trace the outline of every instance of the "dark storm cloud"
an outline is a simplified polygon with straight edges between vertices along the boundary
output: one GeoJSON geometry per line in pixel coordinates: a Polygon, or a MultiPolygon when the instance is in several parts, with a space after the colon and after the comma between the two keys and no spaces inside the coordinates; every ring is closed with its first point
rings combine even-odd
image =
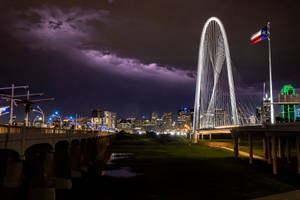
{"type": "Polygon", "coordinates": [[[127,77],[142,79],[146,78],[151,79],[158,79],[158,81],[185,82],[190,82],[194,80],[186,73],[192,73],[170,67],[167,67],[154,63],[145,64],[141,61],[135,58],[124,58],[117,55],[112,52],[107,53],[106,51],[99,46],[95,49],[87,44],[94,33],[98,38],[105,37],[100,31],[96,32],[92,22],[102,23],[107,27],[115,26],[118,23],[110,18],[110,11],[104,10],[96,10],[88,9],[84,10],[77,8],[71,8],[63,10],[56,7],[42,6],[38,8],[31,8],[20,11],[16,11],[16,15],[24,17],[26,19],[20,18],[12,27],[16,30],[15,34],[17,38],[21,38],[25,41],[29,41],[28,46],[34,50],[43,51],[54,50],[60,52],[67,52],[67,55],[78,60],[86,65],[98,68],[103,68],[114,73],[117,73],[127,77]],[[33,15],[40,20],[32,20],[33,15]]]}

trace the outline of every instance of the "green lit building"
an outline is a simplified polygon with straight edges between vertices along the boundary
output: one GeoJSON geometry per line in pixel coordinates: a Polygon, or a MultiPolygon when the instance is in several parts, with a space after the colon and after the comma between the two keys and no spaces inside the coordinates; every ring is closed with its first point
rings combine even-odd
{"type": "Polygon", "coordinates": [[[284,85],[282,89],[280,94],[278,94],[278,102],[281,106],[281,116],[284,122],[295,122],[296,120],[297,115],[296,110],[296,104],[299,104],[299,98],[298,94],[295,94],[295,89],[292,85],[288,84],[289,85],[284,85]]]}

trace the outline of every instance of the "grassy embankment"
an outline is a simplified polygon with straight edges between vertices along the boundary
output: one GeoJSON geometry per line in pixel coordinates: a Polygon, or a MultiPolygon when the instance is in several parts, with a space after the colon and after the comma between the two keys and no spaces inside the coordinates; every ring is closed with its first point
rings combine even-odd
{"type": "Polygon", "coordinates": [[[130,158],[116,161],[118,167],[129,166],[136,172],[143,175],[130,179],[110,178],[106,178],[107,188],[111,183],[117,193],[112,192],[112,199],[119,196],[134,199],[249,199],[261,196],[293,190],[300,188],[297,175],[288,171],[280,171],[278,176],[272,175],[271,166],[264,162],[255,160],[254,166],[249,165],[247,158],[235,160],[232,152],[199,144],[190,144],[186,139],[165,136],[149,138],[144,136],[124,135],[116,137],[117,139],[108,151],[113,152],[121,152],[134,153],[130,158]]]}

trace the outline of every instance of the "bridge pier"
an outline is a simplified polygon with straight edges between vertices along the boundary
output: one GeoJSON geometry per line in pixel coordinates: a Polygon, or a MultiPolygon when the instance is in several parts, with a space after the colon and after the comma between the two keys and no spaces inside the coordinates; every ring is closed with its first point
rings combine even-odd
{"type": "Polygon", "coordinates": [[[81,160],[80,167],[80,171],[83,173],[88,173],[88,151],[87,147],[88,149],[87,139],[83,139],[82,141],[81,139],[80,146],[80,153],[81,157],[80,162],[81,160]]]}
{"type": "Polygon", "coordinates": [[[278,156],[281,160],[285,160],[285,146],[284,139],[286,138],[282,137],[278,137],[278,156]]]}
{"type": "Polygon", "coordinates": [[[97,155],[97,140],[94,138],[89,138],[88,140],[87,147],[88,147],[87,151],[88,155],[87,153],[88,157],[88,163],[89,165],[93,165],[97,155]]]}
{"type": "Polygon", "coordinates": [[[238,135],[234,134],[233,137],[234,141],[233,139],[234,145],[234,157],[237,158],[238,158],[239,154],[239,139],[238,135]]]}
{"type": "Polygon", "coordinates": [[[287,137],[286,140],[286,145],[285,145],[287,153],[287,164],[290,164],[291,162],[291,145],[289,139],[289,137],[287,137]]]}
{"type": "Polygon", "coordinates": [[[277,172],[277,159],[276,144],[276,138],[275,136],[271,136],[272,146],[272,158],[273,170],[273,174],[275,174],[276,176],[277,172]]]}
{"type": "Polygon", "coordinates": [[[266,136],[267,146],[267,155],[268,153],[267,160],[268,164],[272,164],[272,161],[271,148],[270,136],[266,136]]]}
{"type": "Polygon", "coordinates": [[[267,141],[266,137],[267,136],[263,137],[263,145],[264,159],[267,160],[268,158],[268,154],[267,150],[268,152],[267,145],[267,141]]]}
{"type": "Polygon", "coordinates": [[[26,151],[25,157],[26,155],[25,168],[25,175],[27,184],[25,184],[29,187],[29,191],[28,198],[30,200],[41,200],[39,199],[48,200],[55,200],[55,193],[53,173],[54,159],[54,154],[53,150],[51,146],[46,144],[38,144],[40,145],[35,145],[26,151]]]}
{"type": "Polygon", "coordinates": [[[23,164],[22,160],[19,159],[19,156],[17,152],[10,150],[1,150],[0,157],[0,189],[1,199],[5,200],[8,199],[17,199],[19,198],[15,195],[20,189],[22,185],[22,178],[23,164]]]}
{"type": "Polygon", "coordinates": [[[71,177],[74,178],[79,178],[81,177],[81,173],[80,169],[81,165],[81,153],[80,144],[79,140],[74,140],[71,142],[70,153],[70,157],[71,173],[71,177]]]}
{"type": "Polygon", "coordinates": [[[248,133],[248,138],[249,152],[249,164],[253,164],[253,149],[252,138],[251,134],[248,133]]]}
{"type": "Polygon", "coordinates": [[[192,143],[198,143],[199,139],[199,133],[195,132],[196,133],[192,134],[192,143]]]}
{"type": "Polygon", "coordinates": [[[300,136],[296,136],[296,146],[297,160],[297,164],[298,174],[300,174],[300,136]]]}
{"type": "Polygon", "coordinates": [[[55,146],[54,163],[55,184],[55,188],[58,189],[70,189],[72,188],[71,171],[70,156],[69,147],[69,143],[66,141],[60,141],[62,142],[58,142],[55,146]]]}

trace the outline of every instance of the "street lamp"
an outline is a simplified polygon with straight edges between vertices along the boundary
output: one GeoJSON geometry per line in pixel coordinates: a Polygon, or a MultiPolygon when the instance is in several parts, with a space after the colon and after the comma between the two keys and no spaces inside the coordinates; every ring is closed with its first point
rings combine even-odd
{"type": "Polygon", "coordinates": [[[74,118],[71,116],[69,116],[69,120],[73,121],[72,122],[72,125],[74,125],[74,118]]]}
{"type": "Polygon", "coordinates": [[[45,116],[44,113],[40,107],[40,106],[36,106],[37,109],[34,109],[32,111],[40,113],[42,115],[42,121],[44,125],[44,122],[45,122],[45,116]],[[37,110],[38,109],[38,110],[37,110]]]}
{"type": "Polygon", "coordinates": [[[58,117],[60,121],[60,128],[62,128],[62,119],[59,113],[59,111],[55,111],[53,115],[51,116],[56,117],[58,117]]]}
{"type": "MultiPolygon", "coordinates": [[[[67,120],[71,121],[71,129],[75,129],[75,121],[73,117],[74,116],[68,116],[70,117],[66,118],[67,120]]],[[[68,122],[67,126],[68,124],[68,127],[70,127],[68,122]]]]}
{"type": "Polygon", "coordinates": [[[36,120],[40,120],[44,119],[40,116],[38,115],[34,118],[33,123],[34,126],[36,120]]]}

